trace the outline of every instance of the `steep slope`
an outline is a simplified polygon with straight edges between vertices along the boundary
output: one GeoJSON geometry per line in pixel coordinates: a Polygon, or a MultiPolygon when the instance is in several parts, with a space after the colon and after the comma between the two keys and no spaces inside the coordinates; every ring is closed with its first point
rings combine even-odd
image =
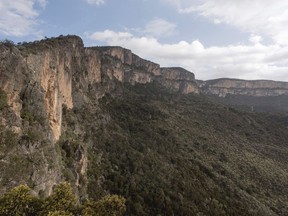
{"type": "Polygon", "coordinates": [[[242,112],[219,105],[214,104],[201,96],[193,95],[180,95],[168,92],[155,83],[151,84],[119,87],[118,91],[105,96],[100,100],[99,109],[97,114],[88,107],[69,113],[66,117],[70,122],[72,118],[73,125],[85,125],[82,132],[78,132],[78,140],[90,140],[91,146],[89,157],[90,163],[88,167],[88,193],[92,196],[104,193],[103,189],[115,193],[123,195],[127,198],[128,215],[280,215],[287,215],[287,182],[288,172],[287,168],[288,136],[287,130],[284,126],[272,121],[270,116],[242,112]]]}
{"type": "MultiPolygon", "coordinates": [[[[85,48],[81,39],[76,36],[60,37],[16,46],[10,43],[0,43],[0,186],[1,192],[21,183],[27,183],[35,193],[44,196],[50,195],[53,185],[64,180],[70,181],[81,201],[89,197],[98,198],[108,193],[120,194],[127,198],[127,215],[288,215],[287,178],[288,131],[283,123],[285,117],[239,111],[214,102],[224,98],[220,93],[225,92],[225,100],[235,96],[235,103],[240,103],[237,96],[258,97],[286,97],[286,83],[269,86],[270,82],[254,81],[222,80],[205,82],[195,80],[194,74],[182,68],[162,68],[157,64],[140,58],[129,50],[118,47],[97,47],[85,48]],[[274,94],[258,95],[258,89],[274,94]]],[[[250,109],[250,104],[245,104],[250,109]]]]}

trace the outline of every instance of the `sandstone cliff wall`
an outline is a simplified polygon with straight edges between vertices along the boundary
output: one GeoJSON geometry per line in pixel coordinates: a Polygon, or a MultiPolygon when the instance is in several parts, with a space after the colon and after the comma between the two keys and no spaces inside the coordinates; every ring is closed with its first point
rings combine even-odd
{"type": "Polygon", "coordinates": [[[231,79],[222,79],[206,81],[196,81],[194,74],[182,68],[175,67],[167,68],[161,68],[160,65],[143,59],[131,52],[130,50],[119,47],[91,47],[85,48],[81,39],[76,36],[70,36],[53,39],[50,39],[20,47],[9,47],[1,46],[0,86],[7,93],[9,103],[19,118],[22,107],[21,97],[29,85],[37,85],[42,95],[50,126],[55,140],[58,140],[61,134],[61,114],[63,105],[68,108],[79,107],[84,103],[89,102],[88,92],[93,88],[93,93],[96,98],[101,98],[106,93],[115,89],[115,82],[135,84],[140,83],[144,84],[155,81],[160,83],[169,90],[185,94],[192,93],[200,93],[224,97],[229,94],[234,95],[243,95],[259,97],[264,96],[271,96],[288,95],[288,84],[284,82],[278,82],[261,80],[257,81],[250,81],[231,79]]]}
{"type": "Polygon", "coordinates": [[[22,46],[17,47],[13,46],[9,47],[1,46],[0,87],[8,94],[8,101],[18,118],[18,126],[21,119],[20,114],[23,105],[21,98],[28,89],[39,89],[38,93],[42,98],[36,99],[39,101],[43,100],[45,109],[54,138],[58,140],[61,134],[61,114],[63,105],[68,108],[79,107],[90,100],[87,93],[93,90],[93,94],[96,98],[100,98],[108,92],[114,90],[117,82],[122,83],[126,82],[134,85],[138,83],[144,84],[156,81],[172,91],[185,94],[192,93],[200,93],[222,97],[229,95],[242,95],[259,97],[266,96],[271,96],[288,95],[288,83],[262,80],[256,81],[250,81],[231,79],[222,79],[206,81],[196,81],[194,74],[182,68],[175,67],[163,68],[158,64],[145,60],[134,54],[130,50],[119,47],[91,47],[85,48],[81,39],[76,36],[71,36],[45,40],[22,46]]]}

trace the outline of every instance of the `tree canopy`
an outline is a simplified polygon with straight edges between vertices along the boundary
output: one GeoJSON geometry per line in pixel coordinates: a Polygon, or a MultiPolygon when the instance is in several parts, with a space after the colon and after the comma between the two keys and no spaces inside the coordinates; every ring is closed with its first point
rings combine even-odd
{"type": "Polygon", "coordinates": [[[0,215],[3,216],[72,216],[76,215],[97,216],[105,216],[109,215],[114,216],[120,216],[124,214],[126,209],[125,202],[125,198],[117,195],[108,195],[103,197],[99,200],[89,200],[84,204],[77,204],[77,198],[71,186],[68,182],[63,182],[54,187],[53,193],[48,197],[44,199],[32,195],[32,190],[26,185],[20,185],[12,189],[0,197],[0,215]]]}

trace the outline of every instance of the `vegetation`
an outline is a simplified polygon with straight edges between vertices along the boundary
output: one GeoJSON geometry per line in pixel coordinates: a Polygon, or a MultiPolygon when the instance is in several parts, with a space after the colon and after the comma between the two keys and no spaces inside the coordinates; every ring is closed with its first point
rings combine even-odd
{"type": "Polygon", "coordinates": [[[0,41],[0,45],[3,45],[7,47],[11,48],[15,45],[13,41],[7,39],[3,39],[5,40],[0,41]]]}
{"type": "Polygon", "coordinates": [[[7,129],[2,125],[0,123],[0,146],[1,150],[0,155],[0,160],[5,158],[9,152],[10,152],[17,146],[18,142],[18,138],[16,134],[11,130],[7,129]]]}
{"type": "Polygon", "coordinates": [[[125,200],[122,196],[114,195],[108,195],[97,201],[91,202],[87,202],[84,209],[83,210],[83,215],[86,216],[94,215],[101,216],[120,216],[124,214],[126,210],[125,201],[125,200]]]}
{"type": "Polygon", "coordinates": [[[0,88],[0,111],[4,109],[7,105],[7,97],[6,93],[2,90],[0,88]]]}
{"type": "Polygon", "coordinates": [[[10,191],[3,195],[0,199],[0,215],[6,216],[19,215],[34,215],[39,211],[40,205],[40,200],[39,200],[31,194],[31,190],[28,186],[24,185],[20,185],[20,186],[14,188],[10,191]]]}
{"type": "Polygon", "coordinates": [[[24,56],[30,53],[31,54],[36,54],[40,51],[47,50],[52,50],[55,46],[56,45],[60,45],[64,48],[70,45],[73,41],[77,40],[81,43],[82,43],[80,38],[78,36],[74,35],[69,35],[65,36],[61,35],[57,37],[53,37],[49,38],[45,37],[44,39],[38,41],[38,40],[31,42],[26,42],[18,43],[17,45],[18,49],[22,51],[22,53],[24,56]]]}
{"type": "Polygon", "coordinates": [[[93,143],[89,146],[88,191],[91,198],[104,190],[127,197],[127,215],[253,215],[288,214],[286,194],[288,172],[287,168],[288,138],[287,129],[282,125],[272,120],[269,115],[243,112],[211,102],[201,95],[180,95],[168,92],[154,83],[145,85],[125,86],[114,94],[106,95],[100,102],[100,108],[97,112],[88,106],[69,114],[69,118],[74,120],[72,125],[80,125],[85,128],[83,132],[84,136],[79,138],[88,143],[93,143]]]}
{"type": "Polygon", "coordinates": [[[21,185],[12,189],[0,197],[0,215],[3,216],[22,215],[31,216],[35,215],[36,216],[75,216],[73,215],[106,216],[110,215],[113,216],[122,216],[125,212],[125,200],[123,197],[115,195],[108,195],[97,201],[89,201],[84,205],[78,205],[76,201],[76,197],[69,183],[63,182],[55,187],[52,195],[43,200],[37,197],[32,195],[31,190],[27,185],[21,185]]]}

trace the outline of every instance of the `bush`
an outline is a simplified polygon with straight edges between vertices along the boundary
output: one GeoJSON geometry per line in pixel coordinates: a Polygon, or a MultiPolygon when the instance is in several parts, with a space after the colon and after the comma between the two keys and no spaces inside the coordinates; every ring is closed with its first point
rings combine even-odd
{"type": "Polygon", "coordinates": [[[53,192],[55,192],[53,194],[44,201],[44,212],[48,212],[47,213],[51,212],[51,215],[54,211],[55,215],[58,212],[64,212],[71,213],[75,210],[76,206],[76,197],[74,193],[70,184],[66,182],[63,182],[56,186],[53,192]]]}
{"type": "Polygon", "coordinates": [[[31,189],[26,185],[21,185],[19,186],[14,188],[10,191],[5,194],[4,195],[4,196],[0,198],[0,214],[1,216],[20,215],[35,215],[39,210],[41,205],[40,203],[41,201],[35,197],[31,195],[31,189]]]}
{"type": "Polygon", "coordinates": [[[6,39],[1,41],[0,40],[0,44],[1,44],[7,47],[11,48],[15,45],[13,41],[11,40],[6,39]]]}
{"type": "Polygon", "coordinates": [[[52,211],[54,212],[49,212],[47,216],[73,216],[73,214],[65,211],[52,211]]]}
{"type": "Polygon", "coordinates": [[[77,205],[76,197],[74,193],[70,184],[66,182],[63,182],[56,186],[55,187],[52,195],[43,200],[36,197],[31,194],[31,189],[26,185],[21,185],[12,189],[0,197],[0,215],[3,216],[37,216],[35,215],[44,216],[72,216],[76,215],[91,216],[95,215],[100,216],[120,216],[124,214],[126,210],[125,201],[123,197],[116,195],[108,195],[97,201],[89,201],[84,205],[77,205]]]}
{"type": "Polygon", "coordinates": [[[86,216],[90,215],[105,216],[120,216],[124,214],[126,210],[125,199],[124,197],[116,195],[108,195],[95,202],[89,202],[84,209],[82,214],[86,216]]]}

